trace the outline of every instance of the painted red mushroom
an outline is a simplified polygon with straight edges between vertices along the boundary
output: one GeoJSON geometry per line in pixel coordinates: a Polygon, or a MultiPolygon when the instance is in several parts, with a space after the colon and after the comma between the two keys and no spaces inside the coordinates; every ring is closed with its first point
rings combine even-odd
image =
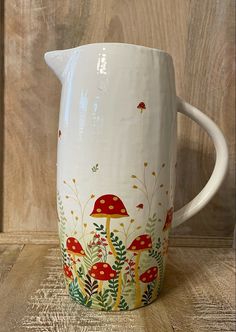
{"type": "Polygon", "coordinates": [[[139,209],[139,210],[144,208],[144,204],[142,203],[139,204],[135,207],[139,209]]]}
{"type": "Polygon", "coordinates": [[[113,279],[117,276],[117,272],[111,268],[111,267],[108,263],[104,262],[97,262],[99,263],[95,263],[88,272],[89,272],[90,276],[99,281],[98,288],[98,292],[101,292],[102,290],[102,285],[103,281],[107,281],[113,279]]]}
{"type": "Polygon", "coordinates": [[[73,267],[74,273],[77,278],[78,282],[80,285],[81,289],[85,295],[85,293],[84,286],[77,272],[76,263],[76,257],[85,256],[85,253],[81,245],[77,239],[73,237],[69,237],[66,242],[66,248],[68,253],[72,258],[73,263],[73,267]]]}
{"type": "Polygon", "coordinates": [[[167,212],[165,223],[163,228],[163,232],[164,231],[168,230],[171,226],[172,221],[173,217],[174,209],[172,206],[167,212]]]}
{"type": "Polygon", "coordinates": [[[144,109],[145,111],[146,107],[146,106],[144,102],[140,102],[137,107],[141,112],[142,113],[144,109]]]}
{"type": "Polygon", "coordinates": [[[158,270],[157,266],[154,266],[150,268],[144,272],[144,273],[140,275],[139,280],[144,283],[149,283],[155,280],[158,274],[158,270]]]}
{"type": "Polygon", "coordinates": [[[95,202],[93,210],[90,216],[97,218],[106,218],[106,237],[112,252],[115,258],[117,254],[115,249],[111,241],[110,234],[110,222],[111,218],[117,219],[118,218],[127,217],[129,216],[124,205],[122,201],[118,196],[111,194],[105,194],[107,195],[100,196],[95,202]]]}
{"type": "Polygon", "coordinates": [[[135,277],[136,297],[136,302],[135,307],[139,307],[141,303],[141,289],[139,281],[139,267],[140,257],[142,252],[150,250],[152,247],[152,243],[151,236],[147,234],[143,234],[135,238],[128,248],[127,247],[127,251],[132,251],[136,253],[135,270],[135,277]]]}
{"type": "Polygon", "coordinates": [[[64,273],[66,277],[67,278],[73,280],[73,275],[71,269],[68,265],[65,264],[63,270],[64,268],[64,273]]]}

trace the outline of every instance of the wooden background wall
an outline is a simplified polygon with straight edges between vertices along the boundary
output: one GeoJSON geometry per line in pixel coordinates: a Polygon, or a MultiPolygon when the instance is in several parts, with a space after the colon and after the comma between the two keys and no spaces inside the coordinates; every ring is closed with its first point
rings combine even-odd
{"type": "MultiPolygon", "coordinates": [[[[234,225],[234,171],[234,128],[234,0],[50,0],[11,0],[5,2],[4,21],[5,97],[4,128],[4,178],[3,189],[4,193],[2,231],[6,232],[45,231],[54,232],[57,228],[57,221],[55,203],[55,176],[57,128],[60,92],[60,84],[44,62],[43,55],[46,50],[63,49],[94,42],[126,42],[164,49],[172,54],[176,70],[176,81],[178,94],[213,118],[225,134],[230,151],[230,163],[228,175],[221,189],[208,206],[197,215],[174,231],[174,234],[181,235],[228,237],[232,236],[234,225]]],[[[190,120],[179,115],[179,135],[178,174],[176,198],[176,207],[180,207],[198,193],[209,177],[214,164],[214,152],[212,144],[206,134],[190,120]]]]}

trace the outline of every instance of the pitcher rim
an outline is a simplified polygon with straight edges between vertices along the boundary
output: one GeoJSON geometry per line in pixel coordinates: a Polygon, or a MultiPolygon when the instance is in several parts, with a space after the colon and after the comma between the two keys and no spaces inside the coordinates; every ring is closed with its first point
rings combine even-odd
{"type": "Polygon", "coordinates": [[[168,52],[158,48],[154,48],[142,45],[129,43],[113,42],[99,42],[95,43],[91,43],[85,44],[70,48],[66,49],[61,49],[49,51],[45,52],[47,53],[51,53],[59,51],[64,51],[75,50],[83,48],[85,48],[98,45],[111,46],[123,46],[142,49],[152,51],[154,51],[160,54],[163,54],[171,58],[172,60],[172,57],[168,52]]]}

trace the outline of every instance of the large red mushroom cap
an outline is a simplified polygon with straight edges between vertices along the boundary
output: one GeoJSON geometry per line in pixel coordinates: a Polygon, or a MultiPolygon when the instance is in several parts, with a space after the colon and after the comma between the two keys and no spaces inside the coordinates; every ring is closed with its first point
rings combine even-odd
{"type": "Polygon", "coordinates": [[[71,270],[69,266],[68,265],[64,265],[64,273],[67,278],[72,279],[73,279],[73,275],[71,270]]]}
{"type": "Polygon", "coordinates": [[[152,243],[151,236],[147,234],[143,234],[135,238],[133,241],[127,249],[127,250],[131,251],[135,251],[135,252],[139,251],[143,251],[151,249],[152,245],[152,243]]]}
{"type": "Polygon", "coordinates": [[[144,272],[144,273],[140,275],[139,280],[143,282],[143,283],[147,283],[151,282],[156,279],[158,273],[158,269],[157,266],[154,266],[150,268],[144,272]]]}
{"type": "Polygon", "coordinates": [[[120,218],[129,216],[124,205],[122,201],[118,196],[111,194],[105,194],[107,195],[100,196],[95,202],[93,210],[90,216],[98,218],[105,217],[116,218],[120,218]]]}
{"type": "Polygon", "coordinates": [[[81,256],[85,256],[85,253],[81,245],[77,239],[73,237],[69,237],[66,242],[67,251],[70,253],[74,255],[81,256]]]}
{"type": "Polygon", "coordinates": [[[104,262],[98,262],[93,265],[89,271],[89,274],[95,279],[104,281],[112,279],[116,277],[117,273],[115,270],[113,270],[109,264],[104,262]]]}
{"type": "Polygon", "coordinates": [[[173,218],[174,209],[172,206],[167,212],[165,223],[163,229],[163,231],[165,231],[171,227],[172,220],[173,218]]]}

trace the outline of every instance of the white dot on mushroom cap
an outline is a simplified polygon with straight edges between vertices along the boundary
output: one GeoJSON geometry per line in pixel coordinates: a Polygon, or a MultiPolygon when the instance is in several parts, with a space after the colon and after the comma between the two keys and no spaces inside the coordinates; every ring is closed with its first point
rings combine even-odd
{"type": "Polygon", "coordinates": [[[156,266],[153,270],[154,271],[158,270],[157,269],[156,266]]]}
{"type": "Polygon", "coordinates": [[[114,277],[114,273],[110,273],[110,277],[114,277]]]}
{"type": "Polygon", "coordinates": [[[114,196],[113,199],[115,201],[119,200],[118,199],[118,197],[114,196]]]}
{"type": "Polygon", "coordinates": [[[146,281],[146,277],[145,277],[141,280],[146,281]]]}
{"type": "Polygon", "coordinates": [[[98,272],[102,275],[106,274],[103,272],[105,271],[103,271],[98,272]]]}
{"type": "Polygon", "coordinates": [[[154,276],[151,274],[150,277],[150,279],[154,276]]]}
{"type": "Polygon", "coordinates": [[[94,277],[95,277],[95,273],[91,273],[91,276],[94,277]]]}
{"type": "Polygon", "coordinates": [[[107,264],[103,264],[103,267],[106,268],[109,266],[107,264]]]}
{"type": "Polygon", "coordinates": [[[100,201],[101,204],[104,204],[105,202],[104,198],[103,200],[102,198],[100,201]]]}
{"type": "Polygon", "coordinates": [[[70,243],[71,242],[68,238],[68,243],[70,243]]]}
{"type": "Polygon", "coordinates": [[[74,243],[78,243],[79,242],[75,239],[74,238],[74,243]]]}
{"type": "Polygon", "coordinates": [[[95,210],[98,212],[101,212],[101,209],[99,208],[95,210]]]}
{"type": "Polygon", "coordinates": [[[137,237],[136,240],[139,241],[140,241],[140,237],[137,237]]]}
{"type": "Polygon", "coordinates": [[[121,213],[125,213],[127,211],[125,209],[121,209],[121,213]]]}
{"type": "Polygon", "coordinates": [[[145,241],[142,241],[140,242],[142,246],[143,245],[145,244],[145,241]]]}
{"type": "Polygon", "coordinates": [[[156,278],[157,274],[155,272],[154,278],[156,278]]]}
{"type": "Polygon", "coordinates": [[[132,246],[131,249],[135,250],[136,248],[136,246],[132,246]]]}
{"type": "Polygon", "coordinates": [[[114,209],[114,206],[110,205],[109,208],[110,210],[114,209]]]}
{"type": "Polygon", "coordinates": [[[74,246],[72,246],[72,249],[75,250],[77,248],[74,246]]]}
{"type": "Polygon", "coordinates": [[[93,269],[96,270],[97,268],[97,266],[93,266],[93,269]]]}
{"type": "Polygon", "coordinates": [[[150,244],[149,242],[148,247],[151,247],[151,243],[150,244]]]}
{"type": "Polygon", "coordinates": [[[148,274],[152,272],[151,271],[150,268],[147,272],[148,274]]]}
{"type": "Polygon", "coordinates": [[[150,235],[146,235],[146,238],[149,239],[150,237],[150,235]]]}

